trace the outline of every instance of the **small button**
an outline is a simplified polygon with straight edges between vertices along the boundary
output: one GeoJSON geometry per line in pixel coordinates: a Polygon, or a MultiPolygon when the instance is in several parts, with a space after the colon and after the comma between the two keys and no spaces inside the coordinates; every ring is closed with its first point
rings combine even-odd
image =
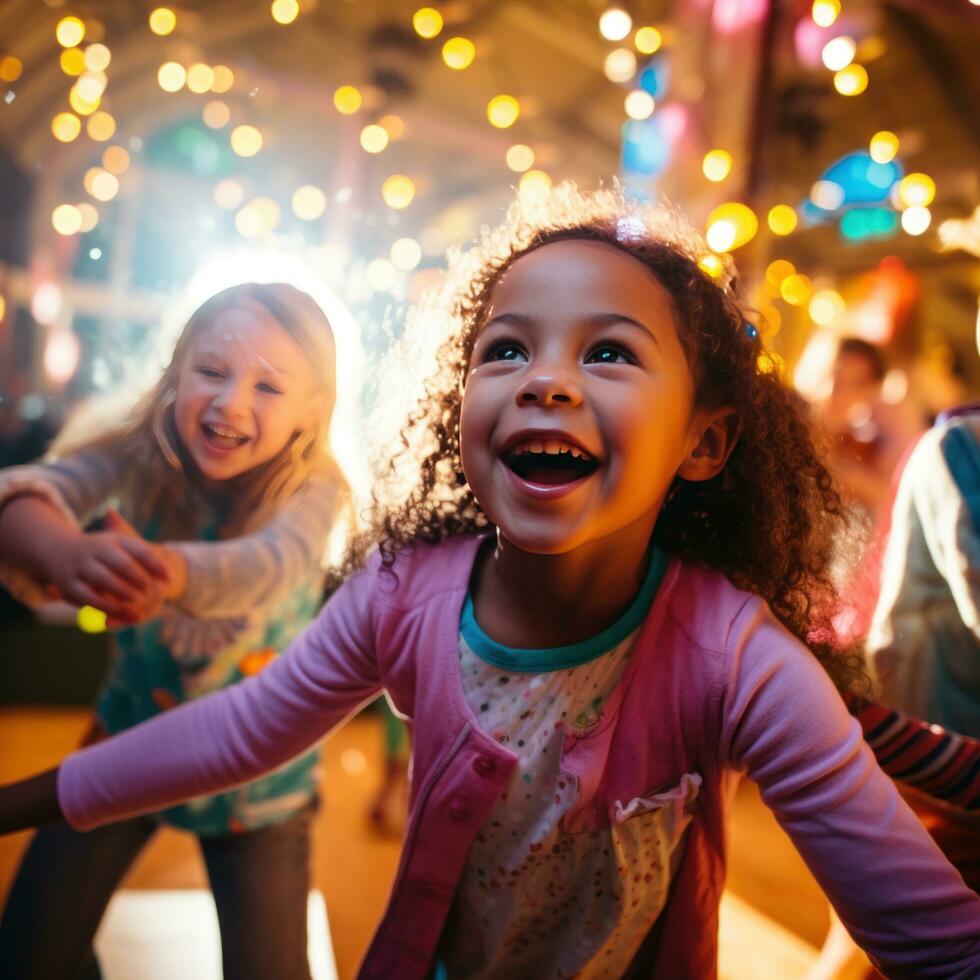
{"type": "Polygon", "coordinates": [[[455,799],[450,802],[448,809],[448,814],[451,821],[459,823],[464,822],[470,817],[470,808],[466,803],[459,799],[455,799]]]}
{"type": "Polygon", "coordinates": [[[488,756],[479,756],[473,760],[473,768],[476,773],[484,777],[490,777],[496,770],[496,763],[494,759],[488,756]]]}

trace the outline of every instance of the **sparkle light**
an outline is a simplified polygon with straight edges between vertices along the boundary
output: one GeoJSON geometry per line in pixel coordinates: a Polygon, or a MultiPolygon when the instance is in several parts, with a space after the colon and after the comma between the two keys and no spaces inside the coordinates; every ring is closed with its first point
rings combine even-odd
{"type": "Polygon", "coordinates": [[[830,40],[823,47],[821,57],[826,68],[836,72],[848,66],[852,61],[856,52],[856,44],[853,38],[845,35],[841,35],[830,40]]]}
{"type": "Polygon", "coordinates": [[[276,22],[283,25],[287,25],[295,21],[299,13],[299,3],[295,0],[273,0],[271,7],[271,15],[276,22]]]}
{"type": "Polygon", "coordinates": [[[431,7],[424,7],[417,10],[413,16],[413,28],[420,37],[430,39],[436,37],[442,30],[444,21],[439,11],[431,7]]]}
{"type": "Polygon", "coordinates": [[[238,155],[246,158],[254,156],[261,150],[263,143],[262,133],[256,128],[250,125],[240,125],[233,129],[230,136],[230,143],[233,151],[238,155]]]}
{"type": "Polygon", "coordinates": [[[358,111],[362,105],[363,99],[361,92],[354,86],[350,85],[345,85],[340,87],[334,92],[333,101],[337,110],[343,114],[348,115],[352,115],[358,111]]]}
{"type": "Polygon", "coordinates": [[[158,36],[165,36],[171,33],[174,29],[176,25],[176,15],[173,10],[165,7],[160,7],[153,10],[149,15],[148,21],[151,31],[158,36]]]}
{"type": "Polygon", "coordinates": [[[928,228],[931,222],[931,213],[927,206],[915,204],[902,211],[901,220],[902,227],[909,235],[916,236],[923,234],[928,228]]]}
{"type": "Polygon", "coordinates": [[[89,117],[86,128],[88,134],[91,139],[97,142],[105,142],[112,138],[116,130],[116,121],[108,112],[102,111],[97,111],[89,117]]]}
{"type": "Polygon", "coordinates": [[[634,39],[634,43],[638,52],[649,55],[654,53],[661,48],[663,42],[662,33],[656,28],[651,26],[647,26],[639,29],[636,33],[634,39]]]}
{"type": "Polygon", "coordinates": [[[302,185],[292,195],[291,204],[294,214],[302,220],[309,221],[317,220],[324,212],[326,207],[326,195],[320,188],[313,185],[302,185]]]}
{"type": "Polygon", "coordinates": [[[705,154],[702,163],[702,170],[705,177],[712,182],[721,182],[729,175],[732,165],[732,158],[729,152],[722,149],[714,149],[705,154]]]}
{"type": "Polygon", "coordinates": [[[772,207],[768,213],[768,225],[773,233],[779,235],[789,235],[796,228],[798,221],[797,215],[794,209],[788,205],[780,204],[772,207]]]}
{"type": "Polygon", "coordinates": [[[445,64],[450,68],[456,70],[464,70],[472,64],[476,55],[476,48],[472,41],[464,37],[454,37],[447,40],[442,48],[442,57],[445,64]]]}
{"type": "Polygon", "coordinates": [[[383,126],[376,124],[372,124],[363,128],[360,134],[360,144],[365,151],[374,154],[382,152],[387,146],[389,142],[389,135],[387,130],[383,126]]]}
{"type": "Polygon", "coordinates": [[[80,230],[82,223],[82,216],[77,207],[69,204],[64,204],[56,206],[52,213],[52,224],[56,232],[64,236],[70,236],[75,234],[80,230]]]}
{"type": "Polygon", "coordinates": [[[866,90],[869,80],[867,70],[860,64],[852,64],[834,74],[834,86],[839,93],[845,96],[857,96],[866,90]]]}
{"type": "Polygon", "coordinates": [[[641,88],[627,94],[624,101],[624,109],[629,117],[636,120],[646,119],[652,114],[655,108],[655,102],[652,96],[641,88]]]}
{"type": "Polygon", "coordinates": [[[71,16],[63,18],[56,26],[56,37],[59,44],[65,48],[75,47],[82,41],[85,35],[85,26],[82,20],[77,17],[71,16]]]}
{"type": "Polygon", "coordinates": [[[228,105],[222,100],[210,100],[204,106],[202,112],[202,118],[206,126],[212,129],[220,129],[227,125],[231,117],[231,111],[228,105]]]}
{"type": "Polygon", "coordinates": [[[214,81],[214,73],[211,67],[202,63],[194,63],[187,71],[187,86],[190,91],[196,94],[202,94],[210,90],[214,81]]]}
{"type": "Polygon", "coordinates": [[[610,7],[599,17],[599,29],[601,36],[610,41],[619,41],[625,38],[630,32],[632,28],[632,19],[626,11],[617,7],[610,7]]]}
{"type": "Polygon", "coordinates": [[[934,180],[926,174],[918,172],[907,174],[900,182],[898,188],[898,195],[900,203],[906,208],[919,206],[924,207],[929,205],[935,197],[936,187],[934,180]]]}
{"type": "Polygon", "coordinates": [[[158,82],[161,88],[167,92],[175,92],[180,90],[184,86],[186,79],[186,72],[183,66],[176,62],[166,62],[158,69],[158,82]]]}
{"type": "Polygon", "coordinates": [[[407,208],[413,201],[415,194],[415,184],[410,178],[404,175],[395,174],[389,177],[384,181],[381,193],[386,204],[393,209],[400,210],[407,208]]]}
{"type": "Polygon", "coordinates": [[[416,268],[421,260],[422,252],[419,244],[414,238],[407,237],[396,240],[392,245],[390,251],[390,258],[395,267],[403,271],[410,271],[416,268]]]}
{"type": "Polygon", "coordinates": [[[102,157],[102,165],[108,172],[120,175],[126,171],[130,164],[130,154],[124,147],[116,145],[106,148],[102,157]]]}
{"type": "Polygon", "coordinates": [[[826,28],[831,26],[837,18],[840,12],[841,6],[839,0],[814,0],[811,10],[811,16],[814,23],[821,27],[826,28]]]}
{"type": "Polygon", "coordinates": [[[870,155],[875,162],[882,164],[890,162],[897,154],[899,147],[899,138],[892,132],[883,130],[874,134],[871,139],[869,149],[870,155]]]}
{"type": "Polygon", "coordinates": [[[508,168],[517,173],[522,173],[530,169],[534,164],[535,156],[533,150],[528,146],[524,144],[515,144],[508,148],[506,155],[506,161],[508,168]]]}
{"type": "Polygon", "coordinates": [[[502,94],[492,98],[486,107],[487,118],[494,127],[503,129],[508,128],[516,122],[520,113],[520,107],[517,99],[509,95],[502,94]]]}
{"type": "Polygon", "coordinates": [[[609,80],[616,83],[624,83],[633,78],[636,73],[637,64],[635,54],[627,48],[617,48],[610,52],[606,57],[604,64],[604,73],[609,80]]]}
{"type": "Polygon", "coordinates": [[[72,113],[66,112],[60,112],[53,118],[51,126],[52,132],[56,139],[62,142],[70,142],[77,138],[81,130],[81,122],[79,118],[72,113]]]}
{"type": "Polygon", "coordinates": [[[105,70],[111,62],[111,53],[108,47],[100,43],[93,43],[86,48],[83,56],[84,64],[88,70],[99,72],[105,70]]]}

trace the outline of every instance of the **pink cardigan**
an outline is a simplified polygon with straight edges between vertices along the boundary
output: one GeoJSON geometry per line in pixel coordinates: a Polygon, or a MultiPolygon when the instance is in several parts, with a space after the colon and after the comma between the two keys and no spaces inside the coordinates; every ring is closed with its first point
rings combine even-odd
{"type": "MultiPolygon", "coordinates": [[[[622,680],[588,737],[566,736],[562,766],[579,778],[579,803],[565,818],[569,832],[607,827],[617,804],[675,786],[684,773],[699,772],[703,782],[666,908],[630,970],[631,977],[707,978],[716,977],[718,905],[726,871],[726,815],[740,773],[753,778],[857,941],[889,976],[980,977],[980,899],[964,885],[877,766],[860,730],[814,657],[776,622],[763,602],[709,569],[671,561],[622,680]]],[[[396,707],[414,723],[414,774],[410,813],[401,862],[388,907],[361,969],[362,978],[424,978],[433,967],[440,935],[471,843],[512,774],[516,757],[481,731],[464,698],[458,666],[459,617],[480,538],[464,537],[399,556],[391,572],[376,559],[341,588],[286,654],[255,678],[169,712],[107,741],[67,757],[57,784],[62,808],[72,826],[83,829],[245,782],[298,755],[386,687],[396,707]]]]}

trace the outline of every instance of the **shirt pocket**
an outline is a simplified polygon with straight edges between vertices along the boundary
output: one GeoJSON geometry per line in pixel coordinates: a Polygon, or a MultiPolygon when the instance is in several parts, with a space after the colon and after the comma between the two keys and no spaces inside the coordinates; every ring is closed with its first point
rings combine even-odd
{"type": "Polygon", "coordinates": [[[610,806],[610,824],[614,832],[622,836],[625,828],[631,831],[647,825],[655,825],[660,836],[666,839],[671,847],[677,844],[694,815],[702,781],[700,774],[692,772],[683,774],[676,786],[654,790],[646,794],[635,797],[625,804],[617,800],[610,806]],[[635,823],[637,827],[626,827],[635,823]]]}

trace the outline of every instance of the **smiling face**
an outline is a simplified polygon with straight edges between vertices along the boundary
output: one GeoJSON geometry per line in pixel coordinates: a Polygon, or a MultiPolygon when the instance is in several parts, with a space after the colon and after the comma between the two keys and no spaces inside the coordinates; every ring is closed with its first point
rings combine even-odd
{"type": "Polygon", "coordinates": [[[504,537],[523,551],[540,554],[559,554],[621,534],[649,538],[670,483],[698,446],[704,419],[693,408],[694,381],[679,339],[671,296],[643,263],[611,245],[573,238],[547,244],[517,259],[494,286],[488,320],[475,344],[462,402],[460,433],[463,472],[479,503],[504,537]]]}
{"type": "Polygon", "coordinates": [[[259,306],[242,306],[224,310],[194,338],[180,365],[174,410],[177,432],[185,448],[205,478],[216,481],[230,480],[277,456],[296,432],[310,423],[315,401],[315,379],[312,365],[298,345],[270,314],[259,306]]]}

